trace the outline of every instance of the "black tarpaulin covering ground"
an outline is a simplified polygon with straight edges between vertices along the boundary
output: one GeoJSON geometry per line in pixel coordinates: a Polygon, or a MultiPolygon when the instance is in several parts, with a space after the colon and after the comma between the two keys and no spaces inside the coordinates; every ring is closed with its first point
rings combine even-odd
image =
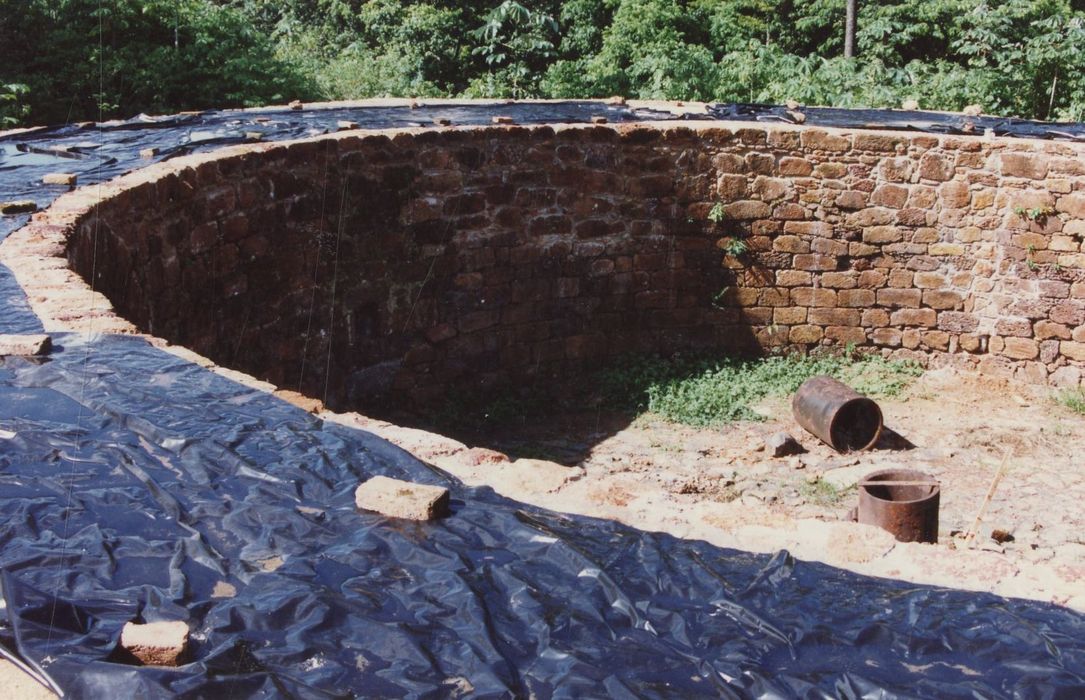
{"type": "Polygon", "coordinates": [[[825,566],[728,550],[587,518],[558,515],[464,486],[368,433],[331,425],[257,390],[249,389],[130,337],[54,336],[58,348],[47,362],[8,358],[0,374],[0,566],[6,612],[0,641],[74,697],[682,697],[802,697],[1073,698],[1085,691],[1085,617],[1054,606],[863,577],[825,566]],[[452,488],[452,517],[427,525],[355,511],[352,492],[359,481],[378,473],[452,488]],[[136,618],[188,620],[195,643],[192,662],[177,669],[137,668],[110,661],[122,624],[136,618]],[[223,597],[221,582],[234,587],[233,597],[223,597]]]}

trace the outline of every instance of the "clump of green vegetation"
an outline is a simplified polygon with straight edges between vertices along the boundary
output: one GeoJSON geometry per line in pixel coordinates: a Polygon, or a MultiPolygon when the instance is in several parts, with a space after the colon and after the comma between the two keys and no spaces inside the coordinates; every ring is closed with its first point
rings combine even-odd
{"type": "Polygon", "coordinates": [[[800,495],[809,502],[827,508],[832,508],[840,505],[846,501],[853,488],[839,489],[832,484],[823,480],[819,480],[812,483],[804,483],[799,488],[800,495]]]}
{"type": "Polygon", "coordinates": [[[722,202],[716,202],[707,215],[708,220],[714,223],[720,223],[726,219],[726,214],[722,202]]]}
{"type": "Polygon", "coordinates": [[[1072,411],[1081,415],[1085,416],[1085,391],[1079,388],[1077,389],[1067,389],[1058,393],[1055,398],[1057,403],[1068,408],[1072,411]]]}
{"type": "Polygon", "coordinates": [[[859,392],[876,397],[897,396],[923,370],[915,363],[890,361],[875,355],[849,354],[778,355],[752,360],[674,357],[669,359],[646,357],[633,357],[601,373],[600,382],[606,399],[614,405],[628,410],[652,412],[669,421],[696,426],[711,426],[739,420],[764,420],[752,407],[764,398],[794,393],[805,380],[818,375],[833,376],[852,386],[859,392]]]}

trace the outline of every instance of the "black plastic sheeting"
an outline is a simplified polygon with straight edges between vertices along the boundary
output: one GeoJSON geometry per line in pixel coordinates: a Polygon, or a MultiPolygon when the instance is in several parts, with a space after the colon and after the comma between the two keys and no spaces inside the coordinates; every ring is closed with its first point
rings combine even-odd
{"type": "Polygon", "coordinates": [[[470,489],[368,433],[328,424],[263,392],[244,387],[130,337],[60,336],[51,360],[8,359],[0,369],[0,523],[0,566],[6,615],[0,638],[10,655],[35,668],[71,697],[451,697],[1072,698],[1085,691],[1085,617],[1055,606],[865,577],[789,557],[752,555],[587,518],[562,516],[513,502],[485,488],[470,489]],[[355,510],[352,491],[361,480],[378,473],[452,488],[452,517],[429,524],[394,520],[355,510]],[[186,619],[194,632],[192,661],[176,669],[128,666],[111,659],[123,623],[135,619],[186,619]],[[214,597],[220,581],[235,588],[233,597],[214,597]]]}

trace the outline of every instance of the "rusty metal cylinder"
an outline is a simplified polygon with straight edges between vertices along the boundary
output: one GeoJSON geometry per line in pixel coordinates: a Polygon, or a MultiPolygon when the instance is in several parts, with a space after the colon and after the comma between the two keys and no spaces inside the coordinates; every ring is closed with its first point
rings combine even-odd
{"type": "Polygon", "coordinates": [[[869,449],[877,442],[883,427],[882,413],[877,403],[835,379],[827,376],[818,376],[807,380],[796,393],[792,403],[793,413],[798,423],[805,429],[839,452],[849,452],[869,449]]]}
{"type": "Polygon", "coordinates": [[[936,543],[938,538],[940,495],[940,484],[931,477],[919,471],[904,469],[881,470],[867,475],[859,484],[858,522],[866,524],[875,525],[891,533],[898,541],[911,542],[936,543]]]}

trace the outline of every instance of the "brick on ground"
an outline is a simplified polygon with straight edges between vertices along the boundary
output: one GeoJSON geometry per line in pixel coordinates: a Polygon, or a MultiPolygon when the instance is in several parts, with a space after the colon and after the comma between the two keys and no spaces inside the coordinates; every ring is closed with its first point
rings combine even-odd
{"type": "Polygon", "coordinates": [[[0,356],[35,356],[47,354],[51,348],[51,340],[49,336],[44,334],[0,334],[0,356]]]}
{"type": "Polygon", "coordinates": [[[355,501],[358,508],[379,513],[385,516],[417,520],[428,520],[443,517],[449,513],[449,493],[446,488],[409,482],[376,475],[360,485],[355,492],[355,501]]]}
{"type": "Polygon", "coordinates": [[[120,643],[121,647],[145,665],[162,666],[177,666],[181,664],[188,645],[189,631],[187,623],[180,621],[161,621],[143,624],[132,622],[127,622],[122,630],[120,643]]]}

